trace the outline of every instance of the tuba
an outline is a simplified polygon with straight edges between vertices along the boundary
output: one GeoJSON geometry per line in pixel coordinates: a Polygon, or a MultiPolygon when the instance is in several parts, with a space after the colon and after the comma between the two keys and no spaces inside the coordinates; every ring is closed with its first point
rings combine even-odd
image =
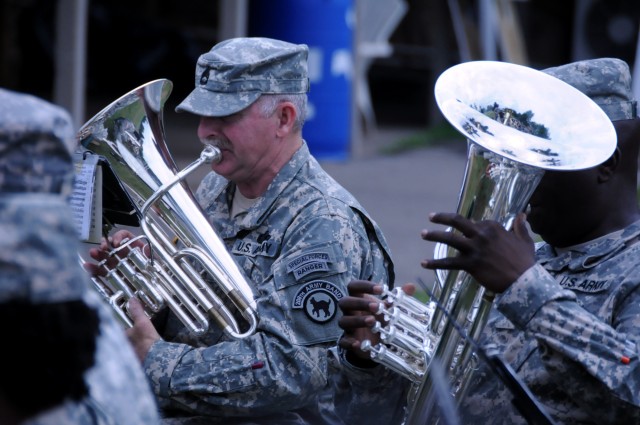
{"type": "Polygon", "coordinates": [[[186,177],[202,164],[220,160],[220,151],[212,146],[206,146],[196,161],[179,173],[165,143],[163,120],[163,107],[173,88],[169,80],[160,79],[144,84],[114,101],[81,127],[76,136],[85,154],[97,154],[113,178],[110,184],[104,184],[105,235],[117,224],[139,224],[140,234],[110,252],[108,257],[117,259],[116,267],[107,267],[107,259],[98,264],[104,273],[92,277],[94,286],[126,326],[133,326],[126,308],[127,301],[134,296],[140,299],[148,316],[152,317],[166,306],[170,309],[194,335],[204,335],[212,318],[228,336],[237,339],[245,338],[255,331],[258,320],[253,292],[240,268],[210,224],[185,181],[186,177]],[[151,253],[146,255],[134,242],[139,239],[143,240],[151,253]]]}
{"type": "MultiPolygon", "coordinates": [[[[606,114],[588,97],[573,87],[556,78],[524,66],[492,61],[478,61],[460,64],[446,70],[435,83],[435,95],[437,104],[446,119],[467,138],[468,157],[457,209],[460,215],[475,220],[496,220],[509,230],[517,214],[525,210],[529,199],[546,170],[578,170],[595,166],[606,160],[614,151],[616,144],[616,132],[606,114]]],[[[436,284],[431,298],[425,304],[406,294],[399,288],[390,291],[385,287],[380,313],[385,320],[375,324],[373,331],[379,333],[380,343],[373,346],[370,341],[363,341],[362,348],[369,351],[371,358],[409,379],[413,383],[408,400],[406,424],[424,424],[438,419],[434,405],[443,396],[435,371],[430,370],[434,364],[441,366],[447,380],[447,396],[458,402],[464,397],[466,387],[479,360],[471,343],[478,339],[487,321],[494,297],[468,274],[458,270],[436,272],[436,284]]],[[[455,256],[456,250],[443,244],[436,244],[434,257],[439,258],[455,256]]]]}

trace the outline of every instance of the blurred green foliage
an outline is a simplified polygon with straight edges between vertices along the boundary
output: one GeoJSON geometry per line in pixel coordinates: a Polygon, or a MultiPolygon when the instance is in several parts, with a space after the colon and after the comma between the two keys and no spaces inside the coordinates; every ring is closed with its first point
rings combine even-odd
{"type": "Polygon", "coordinates": [[[396,154],[415,149],[444,144],[452,140],[459,140],[464,137],[452,126],[447,122],[430,127],[413,135],[403,138],[392,144],[382,149],[380,153],[387,154],[396,154]]]}

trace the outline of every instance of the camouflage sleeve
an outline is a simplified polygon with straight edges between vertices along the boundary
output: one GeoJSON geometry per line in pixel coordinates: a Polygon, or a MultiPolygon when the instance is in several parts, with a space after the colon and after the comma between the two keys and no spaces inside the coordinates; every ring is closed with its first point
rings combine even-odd
{"type": "MultiPolygon", "coordinates": [[[[92,366],[82,373],[89,393],[78,402],[67,396],[66,402],[27,420],[23,425],[84,424],[153,425],[160,421],[155,401],[138,361],[120,325],[113,316],[112,312],[94,290],[90,289],[91,283],[86,273],[78,263],[79,244],[67,202],[59,194],[41,193],[4,193],[0,198],[0,294],[0,306],[12,300],[39,305],[82,300],[99,314],[100,324],[92,366]]],[[[46,352],[42,338],[37,339],[42,364],[53,363],[42,371],[60,367],[56,362],[64,352],[46,352]]],[[[31,399],[39,398],[38,389],[49,388],[42,382],[53,379],[57,374],[46,373],[40,381],[30,379],[31,374],[21,373],[24,382],[40,382],[31,392],[31,399]]],[[[18,325],[30,331],[25,336],[37,331],[41,334],[48,331],[29,321],[18,325]]],[[[69,335],[56,335],[58,345],[64,346],[69,339],[69,335]]],[[[47,317],[53,322],[68,323],[69,317],[47,317]]],[[[92,345],[87,341],[74,347],[83,349],[92,345]]],[[[24,360],[24,370],[33,370],[24,360]]],[[[5,372],[2,382],[10,382],[5,372]]],[[[26,349],[23,343],[17,347],[20,351],[26,349]]]]}
{"type": "Polygon", "coordinates": [[[119,323],[115,319],[102,300],[92,291],[87,291],[84,298],[87,304],[98,310],[101,318],[100,333],[98,341],[95,364],[85,375],[90,394],[79,401],[74,401],[68,398],[63,404],[25,421],[21,425],[75,425],[79,424],[92,425],[155,425],[161,423],[155,400],[136,358],[119,323]]]}
{"type": "Polygon", "coordinates": [[[308,403],[325,384],[326,361],[321,355],[321,350],[285,344],[282,340],[261,331],[244,340],[223,342],[207,348],[196,348],[183,344],[160,341],[153,346],[143,365],[149,377],[161,408],[177,409],[199,415],[224,416],[262,415],[287,410],[292,410],[308,403]]]}
{"type": "Polygon", "coordinates": [[[116,423],[123,425],[151,425],[160,423],[160,417],[155,399],[138,361],[121,327],[103,300],[92,290],[86,294],[85,299],[88,305],[94,306],[101,316],[101,327],[96,356],[96,365],[85,375],[91,390],[90,406],[116,423]]]}
{"type": "Polygon", "coordinates": [[[337,324],[337,300],[346,294],[346,282],[360,276],[364,263],[370,259],[370,246],[360,222],[352,217],[323,214],[297,221],[287,229],[280,255],[263,281],[255,282],[260,319],[258,332],[243,340],[222,342],[209,347],[197,348],[182,344],[159,341],[152,347],[143,365],[162,407],[177,409],[195,414],[218,416],[262,415],[296,409],[315,403],[316,395],[325,388],[328,380],[328,347],[334,346],[341,331],[337,324]]]}
{"type": "Polygon", "coordinates": [[[626,270],[627,277],[621,276],[621,287],[628,286],[630,290],[619,290],[620,294],[626,292],[620,304],[611,313],[613,326],[578,305],[574,292],[561,288],[552,276],[541,265],[535,265],[516,281],[503,295],[498,303],[499,310],[517,326],[527,331],[537,339],[545,367],[553,375],[562,377],[564,390],[598,423],[612,423],[612,418],[625,418],[625,422],[632,416],[637,421],[640,417],[640,364],[638,356],[638,347],[640,327],[640,293],[637,282],[627,281],[629,277],[636,280],[640,270],[626,270]]]}
{"type": "Polygon", "coordinates": [[[400,375],[381,365],[371,368],[359,368],[349,363],[345,357],[345,352],[337,347],[332,347],[331,352],[330,364],[332,371],[331,376],[335,397],[334,401],[336,414],[347,424],[383,423],[390,425],[403,423],[407,401],[407,393],[411,383],[400,375]]]}

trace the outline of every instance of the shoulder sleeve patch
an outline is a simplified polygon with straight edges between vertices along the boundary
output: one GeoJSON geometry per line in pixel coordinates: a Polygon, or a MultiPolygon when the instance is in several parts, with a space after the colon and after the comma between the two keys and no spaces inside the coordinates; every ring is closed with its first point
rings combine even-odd
{"type": "Polygon", "coordinates": [[[317,323],[324,323],[329,321],[335,317],[338,309],[337,303],[344,295],[341,289],[331,282],[323,281],[319,281],[306,282],[296,293],[292,305],[292,309],[302,309],[307,317],[311,320],[317,323]]]}

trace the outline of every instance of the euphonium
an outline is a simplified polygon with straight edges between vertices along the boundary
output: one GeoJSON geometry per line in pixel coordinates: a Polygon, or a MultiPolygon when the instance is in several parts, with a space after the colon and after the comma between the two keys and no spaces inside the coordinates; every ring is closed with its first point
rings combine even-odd
{"type": "MultiPolygon", "coordinates": [[[[496,220],[509,230],[518,212],[524,211],[530,197],[546,170],[578,170],[598,165],[609,157],[615,148],[616,140],[615,130],[605,113],[589,98],[573,87],[544,73],[527,67],[499,62],[479,61],[460,64],[445,71],[438,79],[435,86],[436,101],[445,118],[468,139],[468,159],[457,208],[457,213],[474,220],[496,220]]],[[[385,320],[373,326],[382,341],[373,347],[369,341],[363,341],[363,349],[369,350],[372,359],[394,370],[414,382],[409,396],[406,424],[422,424],[438,419],[434,407],[441,390],[431,377],[430,368],[435,363],[440,364],[449,380],[448,391],[455,400],[461,401],[478,359],[467,339],[460,334],[460,328],[473,340],[477,340],[487,321],[494,297],[464,271],[436,272],[436,297],[425,304],[403,293],[400,288],[384,292],[383,297],[386,302],[379,312],[385,320]],[[443,316],[442,307],[449,313],[443,316]]],[[[438,243],[435,258],[455,256],[457,252],[452,248],[438,243]]]]}
{"type": "Polygon", "coordinates": [[[115,175],[117,188],[104,188],[110,192],[123,193],[131,210],[108,214],[110,205],[105,205],[105,216],[110,217],[109,227],[119,223],[118,217],[135,216],[140,226],[141,235],[113,250],[110,255],[119,259],[116,268],[107,268],[104,261],[99,265],[105,267],[105,274],[92,278],[96,288],[108,301],[125,325],[132,326],[126,308],[127,301],[135,295],[142,301],[147,314],[151,317],[165,306],[169,307],[193,334],[200,335],[207,331],[211,317],[232,338],[244,338],[254,333],[258,321],[253,293],[238,265],[208,221],[184,179],[201,164],[219,160],[221,151],[212,146],[206,146],[198,159],[179,173],[165,142],[163,119],[163,108],[173,86],[169,80],[156,80],[143,85],[122,96],[93,117],[78,132],[79,143],[88,151],[101,157],[115,175]],[[144,239],[150,249],[150,256],[144,255],[140,248],[134,248],[132,242],[137,239],[144,239]]]}

